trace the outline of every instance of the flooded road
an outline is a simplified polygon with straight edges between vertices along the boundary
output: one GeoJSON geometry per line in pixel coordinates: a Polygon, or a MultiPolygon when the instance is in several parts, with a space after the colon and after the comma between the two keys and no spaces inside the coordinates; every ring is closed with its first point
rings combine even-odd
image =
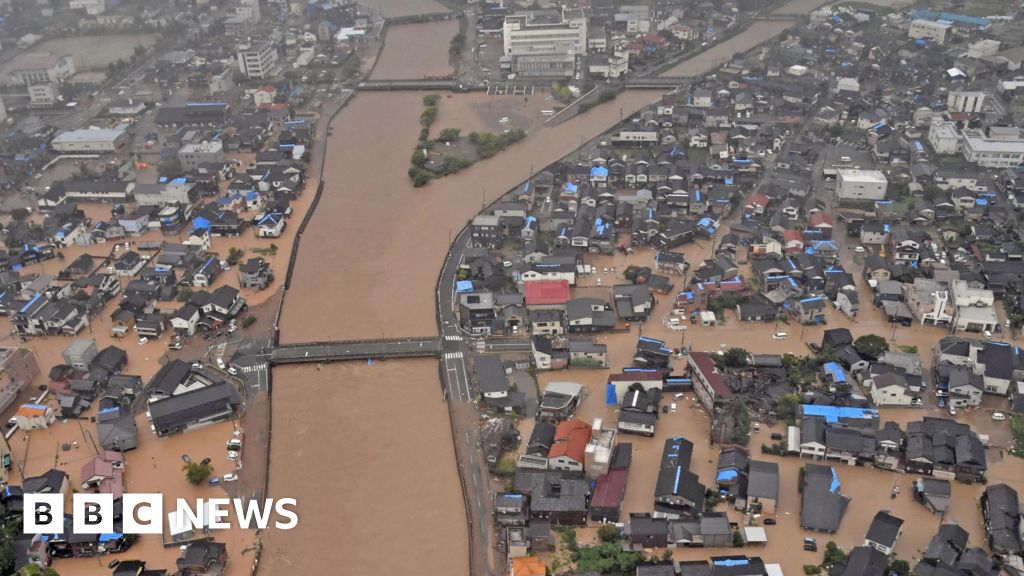
{"type": "Polygon", "coordinates": [[[615,123],[622,113],[626,115],[657,98],[657,91],[629,91],[611,101],[554,128],[544,127],[539,111],[551,106],[544,96],[520,97],[490,96],[482,93],[443,97],[437,126],[477,129],[483,125],[497,131],[500,117],[519,118],[506,126],[527,127],[530,133],[526,140],[464,171],[421,188],[413,188],[406,173],[419,128],[423,92],[378,93],[358,95],[336,119],[326,167],[324,195],[304,235],[282,318],[282,343],[369,338],[432,335],[436,333],[435,284],[450,241],[484,205],[529,177],[531,168],[540,170],[615,123]],[[372,136],[381,132],[386,118],[388,138],[372,136]]]}
{"type": "Polygon", "coordinates": [[[459,21],[454,19],[423,23],[388,26],[383,49],[370,79],[375,80],[402,79],[421,79],[425,77],[441,77],[450,75],[453,71],[449,57],[449,47],[451,40],[459,31],[459,21]]]}
{"type": "Polygon", "coordinates": [[[260,568],[265,575],[314,573],[330,565],[346,576],[417,573],[456,576],[468,574],[467,524],[452,443],[451,429],[438,378],[435,359],[366,363],[332,363],[319,370],[313,365],[274,369],[271,495],[296,497],[300,523],[296,530],[268,532],[260,568]]]}

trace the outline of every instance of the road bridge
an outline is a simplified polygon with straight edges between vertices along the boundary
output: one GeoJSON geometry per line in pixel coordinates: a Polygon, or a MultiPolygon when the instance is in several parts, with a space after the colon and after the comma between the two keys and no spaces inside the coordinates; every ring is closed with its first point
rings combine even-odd
{"type": "Polygon", "coordinates": [[[682,77],[633,77],[626,80],[624,84],[629,88],[661,88],[672,89],[680,87],[688,81],[688,78],[682,77]]]}
{"type": "Polygon", "coordinates": [[[440,338],[429,337],[425,338],[409,338],[305,343],[280,346],[270,353],[270,363],[274,365],[293,363],[324,362],[371,359],[385,359],[440,356],[442,347],[440,338]]]}
{"type": "Polygon", "coordinates": [[[362,91],[408,91],[431,90],[449,90],[455,92],[466,92],[486,89],[482,87],[464,85],[457,81],[451,80],[409,79],[366,81],[359,84],[358,89],[362,91]]]}

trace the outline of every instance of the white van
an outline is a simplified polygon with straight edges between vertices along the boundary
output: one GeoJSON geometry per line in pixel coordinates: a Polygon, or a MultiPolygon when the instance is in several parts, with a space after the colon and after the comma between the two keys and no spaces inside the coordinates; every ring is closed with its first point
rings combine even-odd
{"type": "Polygon", "coordinates": [[[677,404],[674,402],[673,401],[670,405],[670,411],[673,413],[677,413],[677,404]]]}
{"type": "Polygon", "coordinates": [[[673,399],[678,400],[684,398],[684,394],[682,393],[677,393],[673,395],[673,399]]]}
{"type": "Polygon", "coordinates": [[[226,366],[224,361],[223,359],[218,357],[216,360],[216,364],[219,370],[225,370],[226,366]]]}
{"type": "Polygon", "coordinates": [[[772,335],[773,340],[782,340],[788,338],[788,333],[784,332],[777,332],[772,335]]]}

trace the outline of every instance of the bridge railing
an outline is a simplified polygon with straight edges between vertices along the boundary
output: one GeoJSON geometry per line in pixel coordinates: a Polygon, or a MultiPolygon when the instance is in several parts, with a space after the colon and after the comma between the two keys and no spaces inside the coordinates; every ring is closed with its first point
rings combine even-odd
{"type": "Polygon", "coordinates": [[[303,348],[322,347],[330,347],[350,345],[394,344],[399,343],[434,342],[440,343],[440,339],[436,337],[411,337],[407,338],[393,338],[371,339],[332,341],[320,341],[289,344],[277,346],[277,350],[299,349],[303,348]]]}

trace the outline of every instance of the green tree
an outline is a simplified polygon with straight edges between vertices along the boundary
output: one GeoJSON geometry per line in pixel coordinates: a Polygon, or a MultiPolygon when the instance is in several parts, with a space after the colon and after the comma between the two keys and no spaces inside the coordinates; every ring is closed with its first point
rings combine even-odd
{"type": "Polygon", "coordinates": [[[438,111],[437,106],[430,106],[423,110],[421,114],[420,121],[422,126],[426,128],[430,127],[436,119],[438,111]]]}
{"type": "Polygon", "coordinates": [[[884,352],[889,350],[889,345],[885,338],[881,336],[873,334],[869,334],[858,337],[852,344],[859,354],[870,359],[876,359],[884,352]]]}
{"type": "Polygon", "coordinates": [[[15,514],[11,514],[0,527],[0,570],[5,570],[14,564],[14,558],[13,543],[16,537],[21,534],[21,517],[15,514]]]}
{"type": "Polygon", "coordinates": [[[910,567],[909,563],[905,560],[897,559],[890,564],[888,569],[890,574],[896,574],[900,576],[908,576],[910,573],[910,567]]]}
{"type": "Polygon", "coordinates": [[[178,291],[177,301],[182,302],[188,302],[194,293],[192,289],[187,287],[185,287],[178,291]]]}
{"type": "Polygon", "coordinates": [[[621,536],[620,531],[618,528],[611,524],[604,524],[598,528],[597,535],[602,542],[615,542],[619,540],[621,536]]]}
{"type": "Polygon", "coordinates": [[[182,469],[186,474],[186,480],[193,485],[198,485],[205,481],[213,472],[213,467],[210,465],[197,462],[190,462],[185,464],[182,469]]]}
{"type": "Polygon", "coordinates": [[[743,446],[749,443],[750,435],[750,421],[748,408],[746,402],[743,398],[737,397],[733,401],[730,407],[730,415],[732,422],[732,426],[729,439],[731,443],[743,446]]]}
{"type": "Polygon", "coordinates": [[[460,129],[454,128],[444,128],[440,133],[437,139],[443,142],[454,142],[459,138],[460,134],[460,129]]]}
{"type": "Polygon", "coordinates": [[[242,325],[243,328],[248,328],[257,322],[257,316],[249,315],[243,320],[242,325]]]}
{"type": "Polygon", "coordinates": [[[727,368],[739,368],[749,365],[749,352],[743,348],[731,347],[718,356],[717,360],[720,365],[727,368]]]}
{"type": "Polygon", "coordinates": [[[228,256],[226,260],[229,265],[234,265],[238,264],[244,255],[246,250],[235,247],[231,247],[229,250],[228,256]]]}
{"type": "Polygon", "coordinates": [[[411,165],[418,167],[422,167],[426,164],[428,160],[427,156],[421,148],[417,148],[412,155],[411,160],[411,165]]]}
{"type": "Polygon", "coordinates": [[[11,211],[11,216],[14,221],[23,221],[27,219],[30,213],[27,209],[23,208],[17,208],[11,211]]]}
{"type": "Polygon", "coordinates": [[[17,572],[17,576],[60,576],[59,573],[52,568],[48,567],[44,568],[36,564],[28,564],[17,572]]]}
{"type": "Polygon", "coordinates": [[[776,402],[775,411],[778,418],[785,421],[790,425],[794,424],[798,413],[798,408],[801,402],[800,396],[796,394],[783,394],[776,402]]]}
{"type": "Polygon", "coordinates": [[[816,565],[807,564],[803,566],[803,570],[806,576],[813,576],[821,573],[821,567],[816,565]]]}
{"type": "Polygon", "coordinates": [[[184,173],[179,159],[175,156],[174,156],[160,162],[157,166],[157,168],[159,175],[169,178],[175,178],[180,176],[184,173]]]}
{"type": "Polygon", "coordinates": [[[847,554],[842,550],[838,546],[834,541],[829,541],[826,545],[822,566],[827,569],[846,560],[847,554]]]}
{"type": "Polygon", "coordinates": [[[437,105],[440,101],[440,96],[436,94],[432,94],[423,97],[422,102],[425,107],[433,107],[437,105]]]}

